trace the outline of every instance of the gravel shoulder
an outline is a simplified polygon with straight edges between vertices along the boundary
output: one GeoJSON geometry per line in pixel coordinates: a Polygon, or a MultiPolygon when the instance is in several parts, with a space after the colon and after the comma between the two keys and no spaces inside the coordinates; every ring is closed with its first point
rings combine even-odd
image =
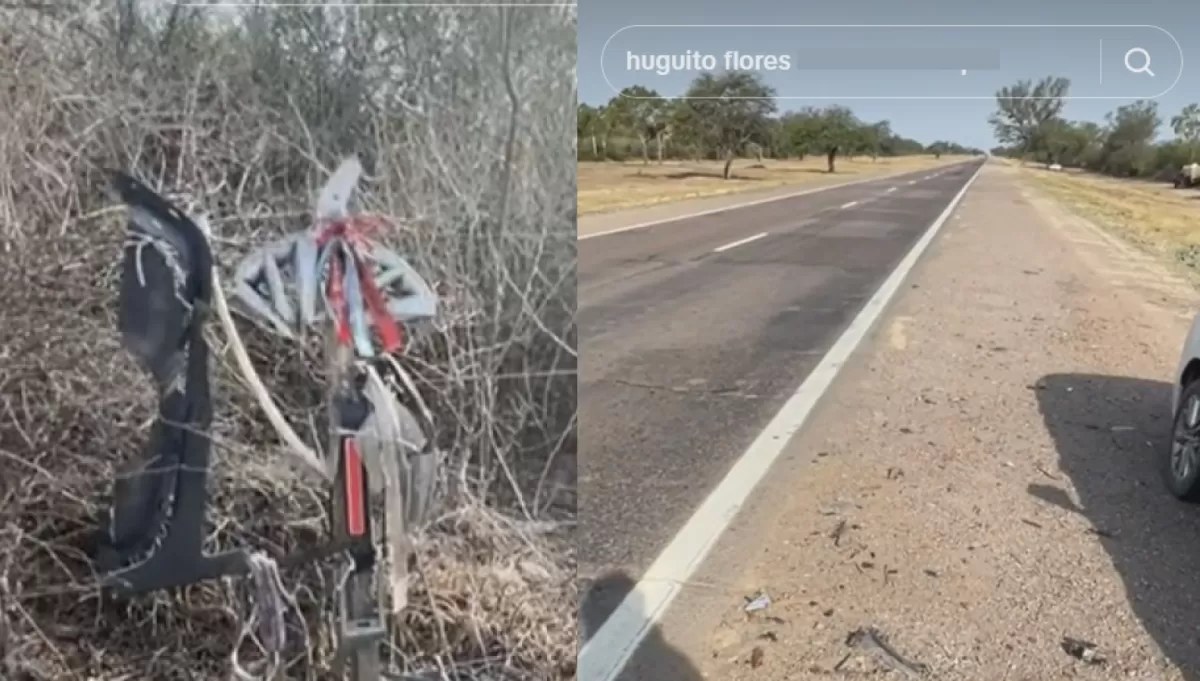
{"type": "Polygon", "coordinates": [[[1174,502],[1159,481],[1156,465],[1169,430],[1170,377],[1199,296],[1178,274],[1015,182],[1014,169],[989,164],[865,347],[858,352],[800,435],[625,672],[624,679],[755,681],[852,678],[881,668],[878,662],[846,645],[847,633],[876,626],[904,658],[926,665],[938,680],[1041,680],[1063,676],[1091,679],[1200,679],[1200,589],[1200,509],[1174,502]],[[1090,665],[1063,652],[1064,635],[1096,643],[1107,663],[1090,665]],[[772,597],[771,607],[753,616],[743,613],[744,600],[762,589],[772,597]]]}

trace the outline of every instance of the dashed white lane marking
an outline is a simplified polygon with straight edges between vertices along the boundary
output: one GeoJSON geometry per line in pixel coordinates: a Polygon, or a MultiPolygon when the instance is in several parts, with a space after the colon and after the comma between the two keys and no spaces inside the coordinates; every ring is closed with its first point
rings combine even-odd
{"type": "MultiPolygon", "coordinates": [[[[640,229],[647,227],[686,220],[691,218],[726,212],[773,202],[871,182],[883,181],[918,171],[902,171],[897,173],[880,176],[863,178],[849,182],[810,188],[791,193],[734,204],[691,213],[662,218],[617,228],[595,232],[580,234],[576,237],[578,241],[640,229]]],[[[968,164],[974,161],[963,161],[968,164]]]]}
{"type": "Polygon", "coordinates": [[[897,187],[891,187],[887,189],[885,193],[891,193],[896,191],[897,189],[897,187]]]}
{"type": "Polygon", "coordinates": [[[882,284],[812,371],[645,572],[635,586],[589,640],[579,650],[577,666],[579,681],[611,681],[616,678],[638,646],[698,569],[747,499],[781,454],[791,438],[802,426],[852,354],[868,335],[921,257],[948,220],[984,167],[981,163],[882,284]]]}
{"type": "Polygon", "coordinates": [[[911,180],[906,183],[909,185],[914,185],[916,182],[916,180],[911,180]]]}
{"type": "Polygon", "coordinates": [[[713,252],[718,253],[723,252],[760,239],[768,235],[768,232],[764,232],[739,240],[729,243],[714,249],[713,252]]]}
{"type": "Polygon", "coordinates": [[[857,201],[851,201],[849,202],[844,204],[839,208],[844,209],[850,208],[860,203],[857,201]]]}

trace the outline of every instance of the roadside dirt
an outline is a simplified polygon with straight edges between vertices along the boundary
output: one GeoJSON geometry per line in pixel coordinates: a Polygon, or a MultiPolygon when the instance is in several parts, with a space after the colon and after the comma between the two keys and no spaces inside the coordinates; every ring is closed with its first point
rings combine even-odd
{"type": "Polygon", "coordinates": [[[877,627],[904,659],[928,666],[928,678],[949,681],[1084,679],[1200,679],[1200,511],[1171,499],[1160,482],[1157,465],[1169,433],[1170,378],[1199,295],[1174,272],[1015,183],[1012,169],[989,164],[867,345],[856,355],[799,437],[662,623],[655,640],[660,659],[687,657],[692,675],[660,674],[654,648],[636,657],[627,678],[781,681],[858,677],[885,668],[871,656],[846,645],[847,634],[863,627],[877,627]],[[1074,658],[1063,649],[1064,636],[1094,642],[1105,662],[1093,664],[1074,658]],[[773,599],[769,608],[748,616],[744,600],[763,589],[773,599]]]}

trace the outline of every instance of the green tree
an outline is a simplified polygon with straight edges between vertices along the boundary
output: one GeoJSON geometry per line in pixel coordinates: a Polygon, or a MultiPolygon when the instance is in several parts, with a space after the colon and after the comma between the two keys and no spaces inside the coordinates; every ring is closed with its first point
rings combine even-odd
{"type": "Polygon", "coordinates": [[[660,164],[664,161],[664,151],[667,139],[671,132],[671,121],[674,115],[669,102],[661,99],[658,104],[642,122],[642,132],[645,139],[653,139],[655,142],[657,159],[660,164]]]}
{"type": "Polygon", "coordinates": [[[1148,100],[1139,100],[1131,104],[1124,105],[1108,115],[1109,132],[1103,148],[1103,170],[1110,174],[1127,177],[1146,176],[1152,171],[1156,153],[1153,144],[1162,121],[1159,116],[1156,102],[1148,100]]]}
{"type": "Polygon", "coordinates": [[[996,94],[997,111],[988,119],[999,142],[1015,147],[1024,153],[1037,153],[1045,151],[1047,122],[1060,118],[1070,86],[1070,81],[1065,78],[1048,76],[1035,83],[1029,80],[1023,80],[1000,89],[996,94]]]}
{"type": "Polygon", "coordinates": [[[691,111],[686,101],[681,99],[669,101],[665,109],[666,129],[662,139],[670,139],[673,147],[679,153],[688,152],[692,158],[700,158],[706,155],[707,150],[705,140],[699,138],[691,128],[691,111]]]}
{"type": "Polygon", "coordinates": [[[805,156],[814,151],[818,132],[821,125],[821,111],[813,107],[806,107],[796,111],[788,112],[781,117],[778,124],[780,130],[778,134],[782,141],[787,156],[795,156],[802,160],[805,156]]]}
{"type": "Polygon", "coordinates": [[[607,104],[599,107],[595,124],[598,131],[601,153],[603,159],[609,159],[609,140],[613,133],[619,129],[619,112],[607,104]]]}
{"type": "MultiPolygon", "coordinates": [[[[836,172],[837,155],[848,157],[865,154],[872,158],[933,153],[924,143],[896,134],[888,121],[867,122],[859,119],[850,109],[839,105],[825,108],[807,107],[777,115],[772,90],[750,73],[703,74],[693,82],[686,97],[670,100],[643,86],[630,86],[603,106],[578,105],[577,130],[581,149],[590,146],[594,158],[620,158],[625,153],[614,145],[610,154],[608,140],[640,143],[642,160],[649,163],[650,143],[654,141],[660,163],[665,159],[670,139],[670,152],[674,157],[716,158],[725,162],[724,177],[728,177],[734,158],[752,154],[760,158],[801,158],[817,152],[825,157],[830,172],[836,172]]],[[[980,153],[949,141],[939,141],[938,153],[980,153]]]]}
{"type": "Polygon", "coordinates": [[[733,71],[720,74],[703,73],[694,80],[685,95],[680,111],[680,121],[690,135],[717,153],[718,158],[724,159],[723,177],[728,180],[735,155],[750,142],[765,144],[769,139],[772,114],[776,111],[775,90],[765,84],[756,73],[733,71]]]}
{"type": "Polygon", "coordinates": [[[1042,150],[1040,160],[1048,164],[1077,165],[1077,160],[1086,143],[1080,131],[1072,124],[1064,120],[1056,118],[1045,122],[1039,126],[1037,135],[1038,147],[1042,150]]]}
{"type": "Polygon", "coordinates": [[[1084,143],[1084,148],[1078,161],[1081,166],[1090,169],[1096,169],[1101,165],[1103,154],[1103,145],[1108,134],[1101,125],[1091,121],[1078,121],[1074,125],[1084,143]]]}
{"type": "Polygon", "coordinates": [[[885,155],[891,156],[914,155],[924,153],[925,147],[923,144],[916,140],[896,135],[885,142],[884,149],[885,155]]]}
{"type": "Polygon", "coordinates": [[[619,127],[636,138],[640,142],[644,164],[649,162],[649,143],[652,139],[658,144],[659,158],[661,162],[661,137],[667,128],[667,103],[658,92],[639,85],[623,88],[610,102],[609,106],[613,113],[613,119],[619,127]]]}
{"type": "Polygon", "coordinates": [[[786,129],[784,125],[784,120],[787,114],[771,120],[769,124],[767,151],[767,155],[773,158],[786,158],[791,155],[790,150],[790,146],[786,138],[786,129]]]}
{"type": "Polygon", "coordinates": [[[1196,148],[1200,141],[1200,104],[1193,103],[1184,107],[1179,114],[1171,118],[1171,126],[1177,138],[1186,145],[1189,153],[1189,163],[1195,162],[1196,148]]]}
{"type": "Polygon", "coordinates": [[[593,159],[599,158],[598,136],[601,120],[600,109],[581,102],[578,106],[577,119],[577,135],[579,139],[590,138],[593,159]]]}
{"type": "Polygon", "coordinates": [[[813,144],[814,149],[825,156],[829,173],[836,173],[836,158],[839,153],[853,147],[861,138],[859,131],[862,125],[849,108],[838,105],[832,105],[822,110],[816,122],[813,144]]]}
{"type": "Polygon", "coordinates": [[[871,157],[873,161],[876,161],[880,155],[884,154],[886,146],[893,136],[889,121],[886,120],[875,123],[864,128],[864,139],[866,151],[871,157]]]}

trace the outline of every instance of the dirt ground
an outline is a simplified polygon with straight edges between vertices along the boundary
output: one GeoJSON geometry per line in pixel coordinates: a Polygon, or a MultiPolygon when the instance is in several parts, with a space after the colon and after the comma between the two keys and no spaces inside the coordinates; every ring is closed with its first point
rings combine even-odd
{"type": "Polygon", "coordinates": [[[846,643],[849,632],[876,626],[898,653],[939,680],[1200,679],[1200,510],[1171,499],[1156,470],[1168,438],[1171,375],[1199,295],[1180,273],[1098,229],[1022,183],[1020,169],[989,164],[867,344],[863,347],[663,622],[653,641],[675,665],[694,665],[694,679],[774,681],[860,677],[881,669],[880,663],[846,643]],[[1104,662],[1083,662],[1064,651],[1064,636],[1093,642],[1104,662]],[[762,590],[771,595],[771,606],[753,616],[742,612],[746,598],[762,590]]]}
{"type": "Polygon", "coordinates": [[[910,156],[872,160],[868,158],[838,159],[836,174],[827,174],[824,158],[810,158],[803,161],[765,161],[741,160],[734,162],[731,180],[722,179],[723,162],[670,162],[645,164],[639,161],[621,163],[611,162],[579,162],[578,167],[578,209],[580,214],[608,212],[669,202],[743,192],[765,190],[782,186],[817,186],[840,183],[864,177],[889,174],[961,161],[963,157],[910,156]]]}

